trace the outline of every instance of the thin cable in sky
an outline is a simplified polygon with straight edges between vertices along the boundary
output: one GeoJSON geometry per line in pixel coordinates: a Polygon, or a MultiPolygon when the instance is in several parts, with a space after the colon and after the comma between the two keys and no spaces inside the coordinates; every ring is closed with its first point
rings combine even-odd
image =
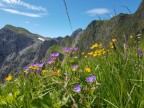
{"type": "Polygon", "coordinates": [[[63,0],[65,6],[66,12],[69,22],[72,33],[73,31],[72,26],[70,18],[68,11],[67,5],[65,0],[63,0]]]}

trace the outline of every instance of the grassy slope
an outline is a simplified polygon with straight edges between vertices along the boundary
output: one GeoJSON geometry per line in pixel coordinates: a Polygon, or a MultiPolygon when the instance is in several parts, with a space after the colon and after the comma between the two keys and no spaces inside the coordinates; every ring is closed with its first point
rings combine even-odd
{"type": "MultiPolygon", "coordinates": [[[[71,107],[69,106],[78,107],[96,107],[103,108],[107,107],[114,108],[143,108],[144,106],[143,102],[144,98],[143,91],[144,93],[144,88],[143,77],[144,79],[143,70],[144,66],[143,65],[143,59],[142,55],[138,56],[137,51],[134,47],[129,46],[126,53],[121,52],[118,42],[115,42],[116,50],[110,48],[103,50],[106,52],[104,53],[101,51],[99,56],[94,56],[86,53],[80,58],[74,58],[77,56],[77,52],[73,52],[68,58],[69,59],[65,65],[61,67],[60,65],[61,63],[56,60],[54,64],[50,65],[46,64],[46,68],[38,74],[35,69],[30,69],[27,73],[23,72],[20,73],[18,78],[14,78],[10,81],[6,81],[5,84],[0,86],[0,107],[21,107],[48,108],[71,107]],[[96,81],[89,83],[85,80],[91,75],[96,75],[96,81]],[[77,93],[73,91],[74,87],[78,84],[82,85],[81,86],[81,92],[77,93]],[[76,64],[80,65],[76,71],[72,71],[72,66],[76,64]],[[91,72],[86,72],[85,67],[89,67],[91,70],[91,72]],[[58,70],[62,70],[59,72],[58,74],[58,70]],[[67,73],[69,75],[64,75],[67,73]]],[[[98,51],[104,47],[98,47],[90,51],[92,52],[98,51]]],[[[133,38],[129,41],[133,43],[133,38]]],[[[141,43],[136,45],[141,46],[141,43]]]]}

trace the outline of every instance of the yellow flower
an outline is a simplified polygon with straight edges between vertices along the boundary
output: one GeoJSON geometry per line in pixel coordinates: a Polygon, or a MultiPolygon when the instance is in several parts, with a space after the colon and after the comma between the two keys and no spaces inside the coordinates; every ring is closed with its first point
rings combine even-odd
{"type": "Polygon", "coordinates": [[[113,37],[112,42],[116,42],[116,39],[114,38],[113,37]]]}
{"type": "Polygon", "coordinates": [[[130,36],[130,39],[134,38],[132,37],[134,36],[130,36]]]}
{"type": "Polygon", "coordinates": [[[93,55],[94,57],[97,56],[97,53],[94,53],[93,55]]]}
{"type": "Polygon", "coordinates": [[[90,49],[94,49],[93,45],[92,47],[91,45],[90,49]]]}
{"type": "Polygon", "coordinates": [[[84,55],[84,52],[82,52],[82,55],[84,55]]]}
{"type": "Polygon", "coordinates": [[[29,66],[29,69],[33,69],[33,66],[29,66]]]}
{"type": "Polygon", "coordinates": [[[110,46],[113,50],[114,46],[113,45],[110,46]]]}
{"type": "Polygon", "coordinates": [[[98,48],[98,44],[96,43],[92,46],[96,48],[97,46],[98,48]]]}
{"type": "Polygon", "coordinates": [[[101,42],[99,45],[100,49],[102,46],[101,42]]]}
{"type": "Polygon", "coordinates": [[[47,70],[42,70],[43,73],[47,72],[47,70]]]}
{"type": "Polygon", "coordinates": [[[87,58],[87,56],[84,57],[87,58]]]}
{"type": "Polygon", "coordinates": [[[107,51],[103,51],[103,54],[107,53],[105,52],[107,51]]]}
{"type": "Polygon", "coordinates": [[[23,71],[26,73],[28,73],[28,71],[26,70],[23,71]]]}
{"type": "Polygon", "coordinates": [[[4,79],[8,81],[12,80],[12,76],[10,75],[9,75],[4,79]]]}
{"type": "Polygon", "coordinates": [[[58,70],[54,73],[59,76],[61,71],[62,70],[58,70]]]}
{"type": "Polygon", "coordinates": [[[93,52],[89,52],[88,55],[93,55],[93,52]]]}
{"type": "Polygon", "coordinates": [[[91,70],[88,66],[86,69],[85,67],[86,72],[91,72],[91,70]]]}

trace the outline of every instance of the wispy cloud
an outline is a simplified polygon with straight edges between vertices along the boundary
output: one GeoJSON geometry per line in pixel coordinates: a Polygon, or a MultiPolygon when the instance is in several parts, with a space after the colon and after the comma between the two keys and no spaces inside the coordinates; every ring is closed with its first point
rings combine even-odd
{"type": "Polygon", "coordinates": [[[27,21],[24,23],[28,24],[31,22],[27,21]]]}
{"type": "Polygon", "coordinates": [[[4,6],[1,2],[0,4],[0,7],[4,6]]]}
{"type": "Polygon", "coordinates": [[[43,17],[41,15],[37,14],[30,13],[22,12],[16,10],[10,9],[0,9],[2,10],[10,13],[22,15],[32,17],[43,17]]]}
{"type": "Polygon", "coordinates": [[[20,0],[2,0],[2,1],[7,3],[10,4],[22,6],[32,10],[43,11],[48,11],[46,9],[42,7],[29,4],[24,2],[20,0]]]}
{"type": "Polygon", "coordinates": [[[0,7],[1,7],[0,9],[7,12],[20,15],[31,17],[41,17],[45,15],[47,15],[47,11],[46,8],[44,8],[40,6],[31,5],[31,4],[23,2],[22,0],[0,0],[0,7]],[[19,11],[22,9],[24,11],[19,11]]]}
{"type": "Polygon", "coordinates": [[[105,14],[110,12],[108,9],[104,8],[97,8],[93,9],[86,11],[86,15],[87,14],[91,16],[92,14],[92,16],[95,15],[100,15],[105,14]]]}

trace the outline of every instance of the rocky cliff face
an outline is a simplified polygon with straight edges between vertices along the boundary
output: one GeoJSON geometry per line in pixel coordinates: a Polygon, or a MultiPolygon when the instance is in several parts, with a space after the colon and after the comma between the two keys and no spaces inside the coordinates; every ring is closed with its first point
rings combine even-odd
{"type": "Polygon", "coordinates": [[[7,56],[13,53],[19,54],[18,53],[19,51],[33,44],[34,42],[34,40],[30,38],[24,36],[16,33],[9,29],[10,28],[5,27],[1,29],[0,32],[0,64],[1,66],[7,56]]]}
{"type": "Polygon", "coordinates": [[[22,28],[19,28],[9,25],[1,29],[0,30],[0,77],[4,77],[3,78],[9,73],[12,71],[18,72],[21,69],[31,63],[38,62],[40,62],[45,55],[47,50],[53,45],[57,43],[57,41],[52,39],[46,38],[48,39],[41,37],[43,36],[38,37],[40,36],[33,34],[26,30],[22,28]],[[39,38],[42,38],[46,41],[39,40],[39,38]]]}

